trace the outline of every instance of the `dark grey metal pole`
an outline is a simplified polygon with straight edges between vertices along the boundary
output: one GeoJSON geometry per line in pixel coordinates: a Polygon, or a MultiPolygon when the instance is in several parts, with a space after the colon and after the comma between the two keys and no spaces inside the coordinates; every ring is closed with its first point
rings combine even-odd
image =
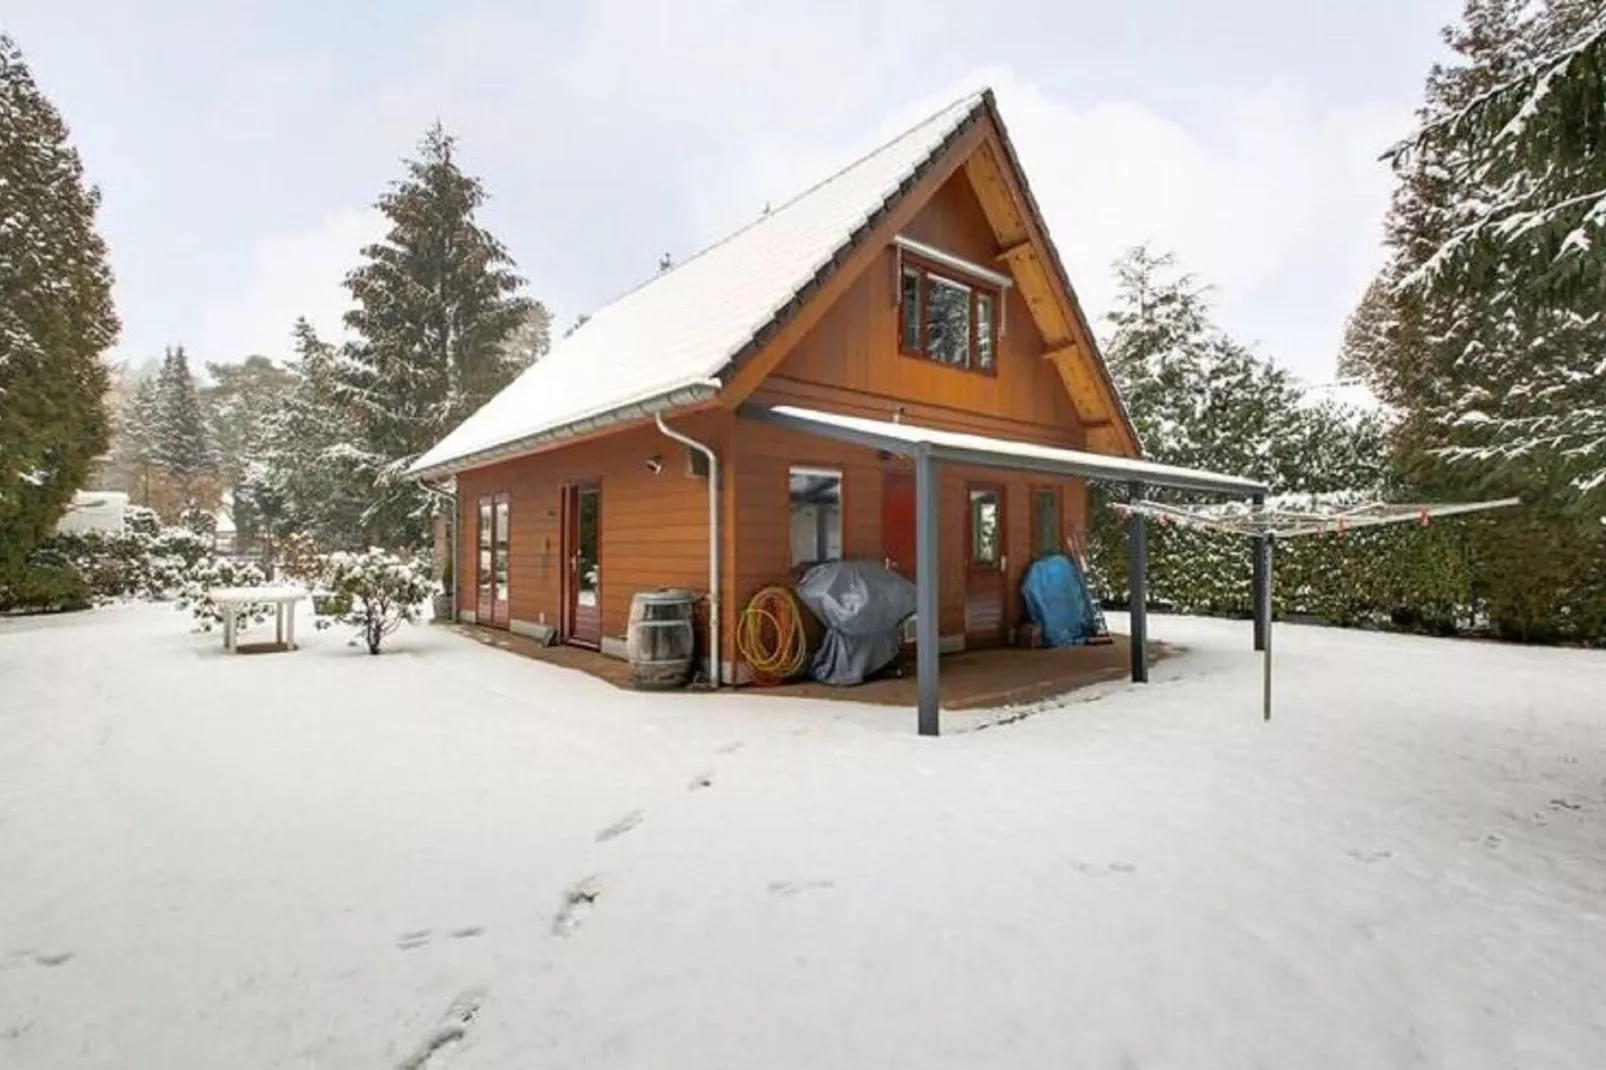
{"type": "MultiPolygon", "coordinates": [[[[1252,537],[1252,596],[1253,644],[1256,651],[1266,650],[1269,615],[1266,611],[1269,601],[1264,593],[1270,582],[1269,561],[1269,546],[1266,534],[1252,537]]],[[[1258,512],[1264,505],[1264,496],[1256,495],[1251,501],[1258,512]]]]}
{"type": "Polygon", "coordinates": [[[927,446],[921,445],[915,456],[916,512],[917,642],[918,730],[921,735],[939,735],[940,684],[939,679],[939,550],[938,546],[939,492],[937,465],[927,446]]]}
{"type": "MultiPolygon", "coordinates": [[[[1147,631],[1146,612],[1146,533],[1143,514],[1134,510],[1129,514],[1128,526],[1131,666],[1131,678],[1133,682],[1148,682],[1148,671],[1146,652],[1147,631]]],[[[1133,505],[1141,504],[1144,492],[1142,483],[1132,483],[1130,487],[1130,500],[1133,505]]]]}
{"type": "Polygon", "coordinates": [[[1258,542],[1265,555],[1266,580],[1262,589],[1264,599],[1259,603],[1263,612],[1265,624],[1263,652],[1263,720],[1269,722],[1272,710],[1272,689],[1271,600],[1272,596],[1270,575],[1272,559],[1273,536],[1268,534],[1258,538],[1258,542]]]}

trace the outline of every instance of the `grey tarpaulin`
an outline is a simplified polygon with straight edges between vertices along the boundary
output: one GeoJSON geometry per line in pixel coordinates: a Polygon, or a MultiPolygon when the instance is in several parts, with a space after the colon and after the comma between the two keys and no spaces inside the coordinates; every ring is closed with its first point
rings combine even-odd
{"type": "Polygon", "coordinates": [[[796,584],[797,597],[826,625],[825,637],[811,664],[811,674],[817,681],[840,686],[858,684],[897,658],[901,645],[901,623],[916,610],[916,586],[877,562],[852,560],[822,563],[809,570],[796,584]]]}

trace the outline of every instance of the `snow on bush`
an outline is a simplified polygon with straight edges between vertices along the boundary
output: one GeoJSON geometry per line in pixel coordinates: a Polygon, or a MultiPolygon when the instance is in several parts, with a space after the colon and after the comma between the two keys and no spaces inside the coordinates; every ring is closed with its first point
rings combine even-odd
{"type": "Polygon", "coordinates": [[[210,539],[184,528],[164,528],[150,541],[145,576],[145,596],[153,600],[162,600],[180,595],[192,580],[192,573],[205,562],[210,560],[212,544],[210,539]]]}
{"type": "Polygon", "coordinates": [[[327,595],[321,599],[319,629],[330,627],[337,621],[355,627],[373,656],[379,653],[384,637],[392,633],[404,622],[416,622],[419,618],[420,605],[429,599],[435,587],[428,564],[421,560],[396,556],[377,547],[362,553],[338,552],[326,556],[320,581],[327,595]]]}
{"type": "MultiPolygon", "coordinates": [[[[222,621],[221,609],[211,600],[210,591],[219,588],[255,586],[266,584],[266,576],[256,564],[220,558],[203,558],[183,572],[174,608],[192,613],[195,631],[209,632],[222,621]]],[[[274,611],[270,605],[251,603],[240,607],[237,619],[240,629],[264,620],[274,611]]]]}

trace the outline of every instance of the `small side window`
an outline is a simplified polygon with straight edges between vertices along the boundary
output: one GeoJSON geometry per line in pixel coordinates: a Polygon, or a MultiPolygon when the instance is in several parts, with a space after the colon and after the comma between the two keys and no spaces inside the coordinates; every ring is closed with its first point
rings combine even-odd
{"type": "Polygon", "coordinates": [[[984,568],[998,568],[1001,563],[1002,534],[1000,530],[1000,504],[998,492],[992,489],[972,489],[969,494],[970,518],[971,562],[973,567],[984,568]]]}
{"type": "Polygon", "coordinates": [[[1042,557],[1062,553],[1059,492],[1051,487],[1034,490],[1032,497],[1032,523],[1033,557],[1042,557]]]}
{"type": "Polygon", "coordinates": [[[789,532],[791,565],[796,566],[841,559],[842,554],[842,476],[840,471],[795,467],[789,470],[789,532]]]}
{"type": "Polygon", "coordinates": [[[994,299],[990,292],[978,291],[976,297],[976,366],[979,370],[990,371],[994,368],[994,299]]]}
{"type": "Polygon", "coordinates": [[[921,307],[920,303],[921,275],[915,268],[905,267],[901,272],[900,327],[900,345],[903,352],[917,355],[923,352],[921,341],[921,307]]]}

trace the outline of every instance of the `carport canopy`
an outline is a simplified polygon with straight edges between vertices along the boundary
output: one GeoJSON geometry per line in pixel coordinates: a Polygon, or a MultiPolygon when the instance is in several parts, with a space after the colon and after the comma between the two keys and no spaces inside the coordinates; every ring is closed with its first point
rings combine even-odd
{"type": "MultiPolygon", "coordinates": [[[[790,406],[767,406],[749,403],[739,409],[740,416],[808,434],[911,458],[915,469],[916,499],[918,725],[922,735],[937,735],[939,728],[938,609],[938,463],[948,463],[1067,476],[1126,485],[1132,501],[1141,500],[1149,486],[1262,502],[1269,488],[1259,481],[1219,473],[1012,440],[790,406]]],[[[1137,682],[1146,681],[1146,553],[1142,513],[1133,511],[1128,520],[1132,677],[1137,682]]],[[[1265,581],[1264,548],[1258,545],[1254,559],[1256,592],[1265,581]]],[[[1256,644],[1258,649],[1265,626],[1256,597],[1256,644]]]]}

